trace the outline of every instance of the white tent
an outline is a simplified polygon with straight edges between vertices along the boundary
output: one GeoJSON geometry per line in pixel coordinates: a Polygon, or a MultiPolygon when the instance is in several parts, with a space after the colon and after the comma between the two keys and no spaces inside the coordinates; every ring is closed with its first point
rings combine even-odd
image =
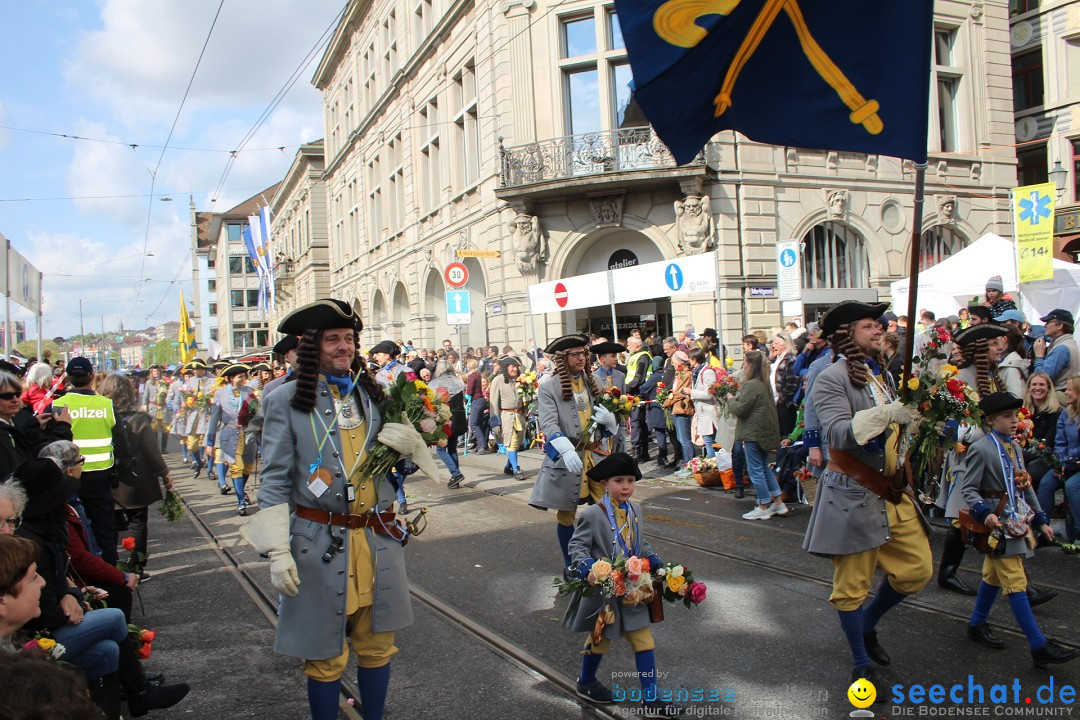
{"type": "MultiPolygon", "coordinates": [[[[974,296],[983,299],[986,280],[996,274],[1002,277],[1005,291],[1016,297],[1018,287],[1014,243],[998,235],[987,234],[959,252],[919,274],[917,308],[933,311],[938,317],[956,314],[958,309],[968,305],[974,296]]],[[[1054,276],[1052,280],[1025,283],[1021,293],[1022,303],[1017,303],[1031,324],[1039,324],[1039,317],[1056,308],[1063,308],[1077,315],[1080,308],[1080,265],[1053,259],[1054,276]]],[[[893,311],[903,315],[907,309],[909,279],[905,279],[891,283],[893,311]]]]}

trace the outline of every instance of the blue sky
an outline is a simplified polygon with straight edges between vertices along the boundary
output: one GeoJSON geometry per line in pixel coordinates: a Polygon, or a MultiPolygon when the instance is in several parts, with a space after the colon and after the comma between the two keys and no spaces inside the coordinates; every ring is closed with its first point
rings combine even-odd
{"type": "MultiPolygon", "coordinates": [[[[177,318],[179,289],[191,292],[189,195],[199,210],[224,210],[282,179],[298,145],[323,136],[321,94],[310,85],[318,55],[233,164],[216,202],[210,207],[230,155],[340,12],[346,0],[226,0],[164,156],[161,152],[221,0],[60,2],[53,0],[23,0],[0,8],[0,146],[0,232],[43,273],[44,337],[78,334],[80,298],[87,331],[127,329],[131,330],[177,318]],[[108,142],[59,138],[45,133],[74,135],[108,142]]],[[[28,320],[28,336],[35,336],[31,314],[12,305],[12,318],[28,320]]]]}

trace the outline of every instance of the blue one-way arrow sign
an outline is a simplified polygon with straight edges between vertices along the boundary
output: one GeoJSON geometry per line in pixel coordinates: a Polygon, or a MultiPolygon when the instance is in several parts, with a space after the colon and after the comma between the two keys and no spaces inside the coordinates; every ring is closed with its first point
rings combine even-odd
{"type": "Polygon", "coordinates": [[[665,281],[668,287],[673,291],[677,291],[683,286],[683,275],[682,270],[677,263],[670,263],[665,270],[665,281]]]}
{"type": "Polygon", "coordinates": [[[460,289],[446,291],[446,323],[452,325],[471,324],[471,305],[470,292],[467,290],[460,289]]]}

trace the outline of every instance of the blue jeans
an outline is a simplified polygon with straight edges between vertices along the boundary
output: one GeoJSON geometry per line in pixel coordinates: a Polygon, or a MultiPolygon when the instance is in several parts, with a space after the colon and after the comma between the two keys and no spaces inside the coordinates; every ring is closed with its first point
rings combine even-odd
{"type": "Polygon", "coordinates": [[[743,478],[746,473],[746,465],[744,447],[743,441],[735,441],[731,450],[732,458],[732,469],[736,488],[743,488],[743,478]]]}
{"type": "Polygon", "coordinates": [[[770,503],[773,497],[781,494],[777,479],[767,464],[768,452],[762,450],[756,442],[750,441],[744,441],[744,451],[748,474],[752,482],[759,505],[766,505],[770,503]]]}
{"type": "Polygon", "coordinates": [[[444,463],[452,476],[456,475],[460,472],[457,452],[458,442],[458,435],[451,435],[448,439],[447,448],[436,446],[436,452],[438,456],[444,463]]]}
{"type": "Polygon", "coordinates": [[[1074,527],[1068,529],[1068,537],[1074,537],[1080,534],[1080,473],[1075,473],[1063,478],[1058,477],[1054,471],[1048,471],[1041,480],[1037,492],[1037,496],[1041,509],[1049,516],[1054,508],[1056,492],[1064,487],[1065,498],[1072,512],[1074,527]]]}
{"type": "Polygon", "coordinates": [[[107,608],[86,612],[82,623],[75,625],[67,624],[53,631],[51,636],[66,649],[62,660],[72,663],[83,670],[90,679],[96,679],[117,671],[119,667],[119,645],[128,635],[127,623],[121,610],[114,608],[107,608]]]}
{"type": "Polygon", "coordinates": [[[681,447],[682,457],[681,461],[683,465],[687,464],[695,455],[691,437],[691,425],[693,418],[691,415],[677,415],[673,417],[676,436],[681,447]]]}
{"type": "Polygon", "coordinates": [[[704,435],[703,437],[706,457],[711,458],[716,457],[716,450],[713,446],[715,439],[713,435],[704,435]]]}

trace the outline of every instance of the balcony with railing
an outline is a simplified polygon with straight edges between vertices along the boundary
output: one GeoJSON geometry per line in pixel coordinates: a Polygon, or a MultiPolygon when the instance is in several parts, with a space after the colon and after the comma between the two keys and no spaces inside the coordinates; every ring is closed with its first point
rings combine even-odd
{"type": "Polygon", "coordinates": [[[500,145],[501,169],[499,196],[504,197],[543,188],[556,190],[568,185],[602,183],[615,178],[606,176],[618,175],[619,180],[634,184],[652,182],[659,178],[674,178],[704,174],[707,169],[704,153],[700,153],[689,163],[678,167],[673,156],[649,125],[554,138],[510,147],[500,145]]]}

